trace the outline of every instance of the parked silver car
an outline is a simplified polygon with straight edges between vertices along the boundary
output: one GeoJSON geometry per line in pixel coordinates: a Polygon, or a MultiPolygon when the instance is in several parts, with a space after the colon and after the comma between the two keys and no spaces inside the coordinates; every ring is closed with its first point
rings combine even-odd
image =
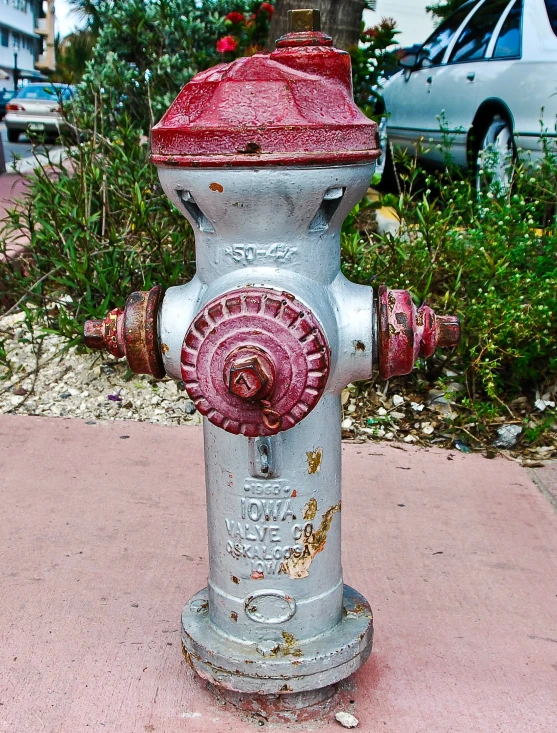
{"type": "Polygon", "coordinates": [[[7,105],[4,121],[6,125],[8,140],[13,143],[17,142],[20,134],[29,131],[43,133],[48,137],[54,137],[70,127],[62,115],[62,106],[70,101],[73,96],[73,87],[63,84],[46,82],[29,84],[22,88],[7,105]]]}
{"type": "Polygon", "coordinates": [[[383,90],[386,137],[396,147],[414,152],[422,146],[421,155],[424,160],[438,164],[444,162],[443,151],[439,149],[445,135],[452,141],[451,156],[457,165],[477,172],[486,167],[486,159],[491,160],[492,176],[504,186],[508,185],[509,163],[519,147],[534,159],[542,154],[540,136],[542,121],[549,138],[556,138],[557,100],[557,0],[470,0],[441,24],[416,53],[401,60],[402,70],[386,82],[383,90]],[[444,134],[440,128],[440,120],[445,128],[444,134]]]}

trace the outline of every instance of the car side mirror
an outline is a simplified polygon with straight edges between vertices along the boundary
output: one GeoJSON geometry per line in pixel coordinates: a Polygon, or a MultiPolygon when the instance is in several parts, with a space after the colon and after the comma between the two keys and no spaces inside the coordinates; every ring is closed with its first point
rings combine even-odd
{"type": "Polygon", "coordinates": [[[413,70],[417,68],[418,64],[418,54],[409,54],[403,58],[399,59],[399,66],[404,69],[413,70]]]}
{"type": "Polygon", "coordinates": [[[405,57],[399,60],[400,67],[409,72],[424,68],[428,68],[434,65],[426,54],[421,54],[409,54],[405,57]]]}

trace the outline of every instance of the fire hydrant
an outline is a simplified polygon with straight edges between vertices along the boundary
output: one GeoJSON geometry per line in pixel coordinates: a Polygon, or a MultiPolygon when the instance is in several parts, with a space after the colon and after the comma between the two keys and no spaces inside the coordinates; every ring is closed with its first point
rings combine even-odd
{"type": "Polygon", "coordinates": [[[340,271],[340,228],[346,216],[366,193],[379,154],[376,124],[361,113],[353,102],[350,55],[333,47],[331,38],[319,31],[317,10],[291,11],[289,33],[278,40],[275,51],[216,66],[191,79],[152,132],[152,156],[165,192],[195,231],[197,273],[187,285],[132,294],[124,307],[84,326],[87,344],[127,357],[132,371],[181,380],[204,420],[209,558],[209,585],[187,602],[182,615],[183,651],[194,670],[238,704],[269,716],[274,710],[299,719],[329,698],[335,684],[359,668],[371,653],[373,628],[371,607],[363,596],[343,583],[341,563],[341,391],[349,382],[370,379],[377,363],[383,380],[410,372],[418,356],[430,356],[438,346],[453,346],[459,341],[458,319],[437,315],[427,306],[416,308],[408,292],[352,284],[340,271]]]}

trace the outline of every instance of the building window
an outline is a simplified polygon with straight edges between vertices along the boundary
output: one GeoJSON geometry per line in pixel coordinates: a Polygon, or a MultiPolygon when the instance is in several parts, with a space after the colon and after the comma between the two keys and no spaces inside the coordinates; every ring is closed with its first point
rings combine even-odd
{"type": "Polygon", "coordinates": [[[9,47],[9,32],[6,28],[2,28],[0,31],[0,42],[1,46],[5,47],[9,47]]]}

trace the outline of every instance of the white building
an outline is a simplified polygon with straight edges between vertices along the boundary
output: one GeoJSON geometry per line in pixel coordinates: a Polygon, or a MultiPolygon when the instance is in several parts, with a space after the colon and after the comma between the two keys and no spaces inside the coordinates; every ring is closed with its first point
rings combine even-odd
{"type": "Polygon", "coordinates": [[[0,0],[0,69],[8,74],[9,79],[0,83],[4,88],[14,89],[14,76],[17,77],[18,87],[27,81],[45,78],[44,73],[55,69],[54,37],[55,29],[54,0],[0,0]]]}

